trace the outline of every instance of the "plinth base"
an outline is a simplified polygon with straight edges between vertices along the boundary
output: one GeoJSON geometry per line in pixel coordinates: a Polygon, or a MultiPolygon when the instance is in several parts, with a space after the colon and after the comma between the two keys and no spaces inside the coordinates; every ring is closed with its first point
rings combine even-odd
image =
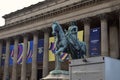
{"type": "Polygon", "coordinates": [[[49,75],[44,78],[41,79],[43,80],[69,80],[69,72],[68,71],[58,70],[54,70],[50,72],[49,75]]]}
{"type": "Polygon", "coordinates": [[[70,76],[70,80],[120,80],[120,68],[119,70],[120,66],[120,60],[107,57],[106,57],[100,56],[102,57],[96,57],[86,58],[87,62],[83,62],[83,60],[81,59],[71,60],[71,64],[69,66],[70,75],[69,73],[70,76]]]}

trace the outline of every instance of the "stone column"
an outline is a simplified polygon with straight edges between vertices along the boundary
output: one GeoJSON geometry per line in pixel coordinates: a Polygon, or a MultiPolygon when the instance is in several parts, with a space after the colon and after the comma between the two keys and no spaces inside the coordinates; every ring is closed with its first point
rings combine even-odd
{"type": "Polygon", "coordinates": [[[2,40],[0,40],[0,66],[1,66],[2,54],[2,40]]]}
{"type": "Polygon", "coordinates": [[[32,62],[32,67],[31,80],[37,80],[37,59],[38,45],[38,32],[34,32],[33,35],[33,49],[32,62]]]}
{"type": "Polygon", "coordinates": [[[109,56],[108,51],[108,29],[107,18],[105,14],[101,14],[103,15],[100,15],[101,23],[101,55],[104,56],[109,56]]]}
{"type": "Polygon", "coordinates": [[[49,58],[48,60],[49,53],[48,55],[49,45],[49,31],[50,30],[46,29],[44,31],[44,49],[43,62],[43,77],[47,76],[48,74],[48,64],[49,58]]]}
{"type": "Polygon", "coordinates": [[[18,50],[19,38],[18,37],[14,37],[14,52],[13,61],[12,74],[12,80],[17,80],[17,60],[18,50]]]}
{"type": "Polygon", "coordinates": [[[120,57],[120,8],[118,13],[119,23],[119,30],[118,34],[119,38],[118,37],[119,41],[119,59],[120,57]]]}
{"type": "Polygon", "coordinates": [[[7,80],[9,77],[9,59],[10,47],[10,39],[8,39],[10,38],[6,39],[6,51],[5,58],[4,71],[3,80],[7,80]]]}
{"type": "Polygon", "coordinates": [[[89,57],[90,56],[89,53],[89,45],[90,33],[90,19],[88,18],[84,19],[83,18],[84,26],[84,40],[86,44],[87,51],[86,52],[86,56],[89,57]]]}
{"type": "Polygon", "coordinates": [[[26,60],[27,56],[28,44],[28,37],[29,36],[25,35],[22,37],[24,38],[23,42],[24,44],[23,49],[24,47],[23,51],[22,62],[21,75],[21,80],[26,80],[26,60]]]}
{"type": "Polygon", "coordinates": [[[110,41],[110,57],[114,58],[118,58],[119,56],[119,50],[118,37],[118,28],[116,24],[118,23],[113,23],[109,26],[109,30],[110,34],[109,32],[110,37],[109,41],[110,39],[109,43],[110,41]]]}

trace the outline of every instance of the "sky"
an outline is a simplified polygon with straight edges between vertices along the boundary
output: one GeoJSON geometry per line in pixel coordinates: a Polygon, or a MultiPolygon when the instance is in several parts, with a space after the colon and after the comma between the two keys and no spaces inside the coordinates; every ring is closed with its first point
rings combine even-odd
{"type": "Polygon", "coordinates": [[[27,7],[33,4],[35,4],[39,2],[43,1],[45,0],[0,0],[0,26],[3,26],[5,24],[5,20],[1,17],[4,16],[6,14],[8,14],[17,10],[21,9],[25,7],[27,7]]]}

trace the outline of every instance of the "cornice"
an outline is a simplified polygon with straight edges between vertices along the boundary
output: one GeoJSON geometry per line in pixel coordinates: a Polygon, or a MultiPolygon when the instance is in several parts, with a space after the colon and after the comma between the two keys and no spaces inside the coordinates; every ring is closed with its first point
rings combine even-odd
{"type": "Polygon", "coordinates": [[[13,15],[21,12],[32,8],[39,4],[40,6],[40,4],[44,4],[45,1],[41,2],[40,2],[34,5],[30,5],[29,7],[25,7],[22,9],[18,10],[14,12],[12,12],[1,17],[6,18],[7,18],[13,15]]]}
{"type": "MultiPolygon", "coordinates": [[[[30,10],[37,7],[37,6],[41,7],[43,6],[41,5],[46,5],[46,9],[47,7],[47,5],[46,4],[50,2],[54,2],[58,3],[58,1],[56,0],[44,0],[46,1],[39,2],[35,4],[31,5],[27,7],[25,7],[22,9],[18,10],[14,12],[12,12],[3,16],[3,18],[9,18],[10,16],[14,16],[16,14],[26,11],[30,10]]],[[[42,8],[42,9],[43,9],[44,8],[42,8]]]]}
{"type": "Polygon", "coordinates": [[[42,20],[53,17],[66,13],[70,13],[69,12],[77,10],[86,6],[87,6],[98,3],[105,1],[109,1],[107,0],[85,0],[83,1],[79,0],[81,1],[72,4],[61,7],[60,8],[45,12],[46,13],[42,13],[38,15],[27,18],[22,20],[18,21],[8,24],[1,28],[0,29],[3,29],[8,27],[17,25],[23,23],[37,19],[41,19],[42,20]]]}

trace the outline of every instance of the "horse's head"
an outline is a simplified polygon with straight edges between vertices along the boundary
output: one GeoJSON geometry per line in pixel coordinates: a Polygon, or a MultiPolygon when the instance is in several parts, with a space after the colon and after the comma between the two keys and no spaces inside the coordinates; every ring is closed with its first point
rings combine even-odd
{"type": "Polygon", "coordinates": [[[59,30],[58,27],[58,23],[56,22],[55,21],[52,25],[52,33],[55,37],[56,35],[57,34],[59,30]]]}

